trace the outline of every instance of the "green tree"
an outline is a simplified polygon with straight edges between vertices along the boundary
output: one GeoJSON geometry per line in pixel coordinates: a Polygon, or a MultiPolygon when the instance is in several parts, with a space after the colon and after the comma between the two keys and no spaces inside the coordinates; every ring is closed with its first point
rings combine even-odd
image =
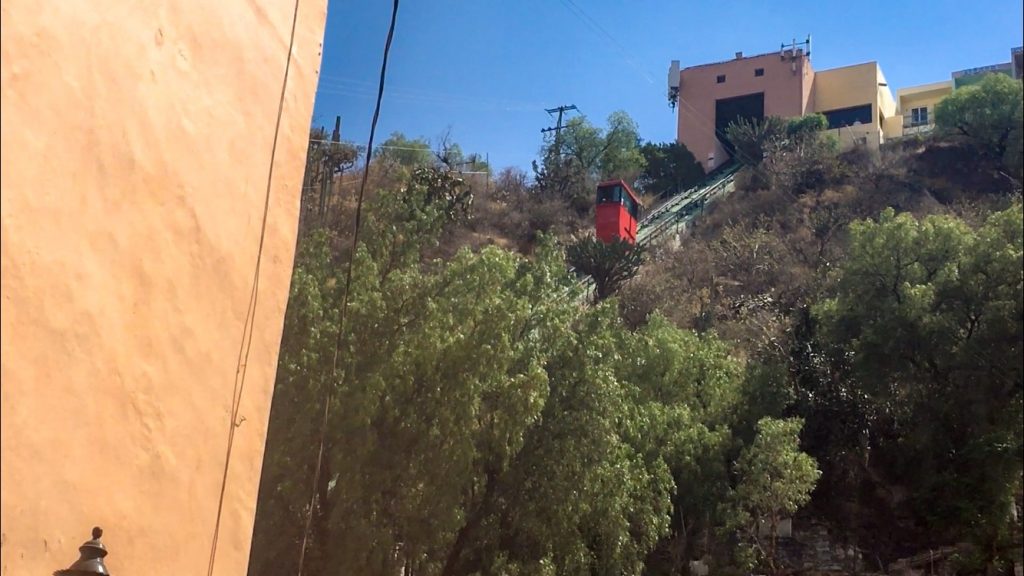
{"type": "Polygon", "coordinates": [[[850,228],[850,251],[839,272],[835,295],[814,308],[832,368],[863,396],[857,399],[858,412],[872,416],[866,431],[876,474],[907,487],[913,512],[937,539],[972,537],[988,550],[1008,526],[1009,503],[1022,476],[1022,410],[1024,318],[1021,262],[1024,257],[1022,210],[1019,204],[993,215],[977,230],[950,216],[934,216],[919,220],[887,209],[877,221],[856,222],[850,228]]]}
{"type": "Polygon", "coordinates": [[[662,464],[628,441],[645,415],[635,407],[629,386],[615,375],[626,344],[613,307],[582,308],[561,296],[570,286],[562,254],[548,241],[529,260],[491,246],[475,253],[464,249],[447,262],[423,261],[423,253],[458,214],[449,201],[457,184],[437,176],[417,178],[401,193],[380,193],[368,208],[364,243],[356,251],[346,327],[338,340],[335,321],[343,287],[324,232],[312,235],[300,251],[284,333],[251,562],[252,574],[278,574],[294,568],[306,514],[313,514],[305,573],[393,574],[403,569],[414,574],[542,573],[640,574],[645,556],[665,531],[673,482],[662,464]],[[313,487],[322,400],[332,398],[319,483],[313,487]],[[340,374],[331,371],[335,341],[340,343],[340,374]]]}
{"type": "Polygon", "coordinates": [[[628,343],[625,358],[619,368],[622,380],[633,385],[644,417],[641,426],[632,432],[632,443],[641,447],[650,458],[661,460],[670,472],[675,487],[668,532],[648,559],[646,570],[650,574],[681,574],[689,560],[711,554],[717,530],[727,522],[726,508],[730,491],[730,467],[737,441],[733,433],[744,402],[742,365],[730,356],[728,346],[713,337],[702,337],[674,326],[656,314],[628,343]]]}
{"type": "Polygon", "coordinates": [[[378,146],[374,154],[379,159],[391,165],[410,169],[434,165],[435,159],[429,142],[422,138],[410,139],[400,132],[394,132],[378,146]]]}
{"type": "Polygon", "coordinates": [[[470,218],[474,199],[472,191],[458,173],[450,170],[426,168],[417,168],[413,173],[403,199],[412,211],[425,207],[440,211],[444,222],[458,222],[470,218]]]}
{"type": "Polygon", "coordinates": [[[839,173],[838,140],[823,133],[828,127],[826,118],[821,114],[813,114],[788,120],[777,117],[767,117],[761,120],[738,119],[727,127],[726,134],[729,141],[735,149],[736,159],[747,167],[748,178],[759,188],[775,187],[791,194],[798,194],[818,190],[834,181],[839,173]]]}
{"type": "Polygon", "coordinates": [[[591,236],[586,236],[575,241],[567,247],[566,256],[568,263],[580,273],[590,276],[595,284],[595,301],[600,301],[614,294],[627,282],[636,275],[643,260],[644,248],[621,239],[608,243],[591,236]]]}
{"type": "Polygon", "coordinates": [[[576,150],[571,154],[566,152],[567,146],[563,145],[562,136],[549,137],[541,151],[541,160],[532,162],[537,190],[542,194],[569,202],[577,212],[583,214],[590,210],[593,203],[591,191],[597,183],[596,177],[591,173],[598,154],[598,131],[583,118],[572,118],[563,130],[567,138],[571,135],[571,148],[576,150]]]}
{"type": "Polygon", "coordinates": [[[593,125],[584,117],[575,117],[568,120],[561,131],[552,136],[548,136],[541,152],[541,162],[534,161],[533,166],[538,187],[542,193],[551,194],[569,201],[582,214],[592,209],[594,188],[600,179],[620,178],[631,184],[643,170],[644,159],[639,149],[639,137],[636,124],[625,112],[617,111],[608,116],[608,127],[606,131],[593,125]]]}
{"type": "Polygon", "coordinates": [[[752,444],[744,449],[736,463],[737,484],[734,495],[734,503],[738,514],[737,521],[754,547],[757,555],[771,574],[779,574],[780,568],[776,561],[778,528],[781,521],[809,502],[812,491],[820,475],[813,458],[800,451],[800,433],[803,423],[799,418],[786,419],[764,418],[757,423],[757,434],[752,444]]]}
{"type": "Polygon", "coordinates": [[[644,169],[646,160],[641,151],[639,130],[635,121],[625,111],[617,111],[610,114],[607,120],[607,127],[604,138],[603,153],[597,161],[601,180],[614,179],[621,179],[631,184],[635,182],[644,169]]]}
{"type": "Polygon", "coordinates": [[[649,417],[633,401],[630,385],[615,376],[616,368],[627,360],[629,332],[623,332],[613,307],[604,305],[586,310],[562,339],[548,341],[552,354],[546,369],[550,389],[540,417],[525,435],[524,445],[487,498],[493,512],[470,526],[478,528],[448,574],[491,573],[554,574],[641,574],[644,558],[666,528],[672,483],[663,462],[632,442],[649,417]]]}
{"type": "Polygon", "coordinates": [[[645,192],[660,196],[676,195],[696,185],[703,179],[705,174],[702,166],[684,144],[676,142],[658,144],[652,143],[646,143],[640,148],[645,160],[645,168],[640,178],[640,186],[645,192]]]}
{"type": "Polygon", "coordinates": [[[961,136],[976,144],[983,152],[997,161],[1003,162],[1018,179],[1021,173],[1021,141],[1024,136],[1024,114],[1021,109],[1024,104],[1024,90],[1020,81],[1001,74],[989,74],[976,84],[960,88],[936,104],[935,119],[937,128],[949,134],[961,136]]]}

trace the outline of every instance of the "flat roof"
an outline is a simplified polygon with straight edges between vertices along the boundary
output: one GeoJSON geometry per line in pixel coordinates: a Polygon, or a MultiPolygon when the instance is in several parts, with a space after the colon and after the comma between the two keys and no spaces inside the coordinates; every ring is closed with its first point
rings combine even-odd
{"type": "Polygon", "coordinates": [[[878,62],[879,61],[874,60],[853,64],[845,65],[827,69],[819,70],[814,73],[819,74],[841,70],[849,68],[860,67],[864,66],[873,65],[877,68],[880,69],[878,62]]]}
{"type": "Polygon", "coordinates": [[[953,87],[953,82],[951,79],[942,81],[919,85],[906,87],[897,89],[897,96],[899,97],[919,94],[934,91],[938,91],[951,90],[953,87]]]}
{"type": "MultiPolygon", "coordinates": [[[[783,51],[774,51],[765,53],[757,54],[750,56],[742,56],[738,58],[734,58],[713,62],[684,67],[681,71],[689,70],[699,68],[715,66],[725,64],[732,62],[761,58],[768,56],[777,56],[783,51]]],[[[804,55],[804,51],[801,49],[797,51],[801,56],[804,55]]]]}

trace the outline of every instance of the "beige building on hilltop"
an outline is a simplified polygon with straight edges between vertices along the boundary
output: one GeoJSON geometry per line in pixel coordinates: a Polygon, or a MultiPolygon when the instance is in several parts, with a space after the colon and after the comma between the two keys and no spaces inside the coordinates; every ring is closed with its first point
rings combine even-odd
{"type": "Polygon", "coordinates": [[[813,69],[810,59],[810,41],[809,37],[806,42],[783,45],[778,52],[748,56],[738,52],[732,60],[679,69],[679,61],[673,61],[669,73],[669,100],[678,107],[677,137],[709,171],[731,157],[725,139],[725,127],[738,118],[762,119],[767,116],[795,117],[811,113],[822,113],[828,121],[829,131],[837,136],[842,146],[865,145],[875,150],[886,140],[929,131],[934,128],[934,106],[957,87],[969,85],[989,73],[1002,73],[1021,78],[1022,57],[1020,48],[1011,49],[1011,62],[954,72],[950,80],[901,89],[895,97],[877,61],[817,71],[813,69]]]}
{"type": "Polygon", "coordinates": [[[756,118],[773,115],[787,117],[801,116],[813,111],[812,89],[814,73],[802,50],[790,50],[784,52],[745,57],[740,53],[731,61],[695,66],[680,70],[676,61],[670,71],[670,88],[675,76],[678,102],[678,139],[709,169],[729,158],[723,142],[725,129],[737,117],[756,118]]]}
{"type": "Polygon", "coordinates": [[[57,1],[5,0],[2,5],[2,192],[0,196],[2,287],[0,394],[0,575],[48,575],[73,563],[94,524],[103,527],[109,573],[116,575],[206,575],[212,550],[216,550],[215,574],[235,576],[246,572],[268,416],[296,238],[300,190],[326,14],[324,0],[301,2],[289,54],[295,4],[292,0],[192,2],[57,1]],[[233,393],[246,318],[251,319],[252,348],[237,413],[233,414],[233,393]],[[257,303],[249,314],[259,248],[264,232],[257,303]],[[286,63],[290,62],[279,133],[275,136],[286,63]],[[213,546],[222,483],[225,479],[218,543],[213,546]],[[230,463],[225,458],[232,424],[237,424],[230,463]]]}

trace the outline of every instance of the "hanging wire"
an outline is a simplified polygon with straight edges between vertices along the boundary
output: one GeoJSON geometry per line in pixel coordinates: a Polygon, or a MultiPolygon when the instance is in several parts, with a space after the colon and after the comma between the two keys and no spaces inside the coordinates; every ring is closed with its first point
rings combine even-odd
{"type": "Polygon", "coordinates": [[[610,33],[595,19],[580,7],[577,3],[572,0],[562,0],[563,4],[588,27],[602,35],[614,45],[629,65],[642,75],[649,84],[653,84],[654,80],[648,72],[638,64],[636,60],[628,50],[610,33]]]}
{"type": "MultiPolygon", "coordinates": [[[[489,110],[520,111],[531,111],[543,106],[543,103],[499,98],[489,98],[483,95],[456,94],[452,93],[405,87],[398,89],[389,89],[389,100],[399,100],[437,105],[450,105],[489,110]]],[[[365,98],[371,98],[375,96],[372,83],[343,77],[323,75],[320,79],[317,93],[334,94],[365,98]]]]}
{"type": "MultiPolygon", "coordinates": [[[[339,357],[343,339],[356,250],[358,246],[365,189],[369,174],[369,162],[372,154],[374,137],[379,117],[384,90],[388,58],[392,44],[399,6],[399,0],[394,0],[389,29],[383,53],[376,103],[367,145],[367,167],[363,172],[356,207],[352,245],[352,250],[347,267],[345,285],[339,313],[338,330],[333,357],[330,383],[334,382],[337,377],[339,357]]],[[[331,399],[329,384],[325,389],[318,453],[311,493],[303,535],[297,572],[298,576],[302,575],[312,519],[316,503],[317,487],[319,483],[322,466],[331,399]]]]}
{"type": "Polygon", "coordinates": [[[236,374],[233,390],[226,452],[208,566],[208,576],[212,576],[214,569],[227,482],[236,429],[241,425],[238,415],[245,386],[249,356],[251,351],[259,289],[259,280],[265,241],[276,154],[295,39],[300,0],[295,0],[285,68],[282,83],[270,156],[259,241],[250,297],[243,328],[236,368],[236,374]]]}

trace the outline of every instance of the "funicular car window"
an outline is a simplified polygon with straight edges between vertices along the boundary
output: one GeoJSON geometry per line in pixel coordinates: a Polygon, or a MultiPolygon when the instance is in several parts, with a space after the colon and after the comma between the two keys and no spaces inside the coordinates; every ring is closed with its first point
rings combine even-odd
{"type": "Polygon", "coordinates": [[[598,203],[620,203],[623,197],[621,186],[610,186],[599,189],[598,194],[598,203]]]}
{"type": "Polygon", "coordinates": [[[636,203],[633,199],[629,194],[623,194],[622,196],[624,204],[628,213],[635,218],[637,214],[637,207],[636,203]]]}

